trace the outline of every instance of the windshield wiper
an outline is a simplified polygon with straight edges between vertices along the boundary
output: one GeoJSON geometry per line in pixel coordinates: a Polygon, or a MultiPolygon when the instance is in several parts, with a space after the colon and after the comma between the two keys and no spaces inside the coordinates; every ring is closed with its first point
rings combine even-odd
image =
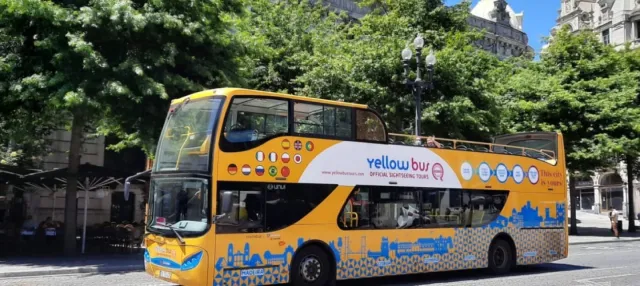
{"type": "Polygon", "coordinates": [[[179,233],[173,226],[173,224],[166,224],[167,227],[173,231],[176,235],[180,243],[183,245],[185,244],[185,242],[184,240],[179,233]]]}

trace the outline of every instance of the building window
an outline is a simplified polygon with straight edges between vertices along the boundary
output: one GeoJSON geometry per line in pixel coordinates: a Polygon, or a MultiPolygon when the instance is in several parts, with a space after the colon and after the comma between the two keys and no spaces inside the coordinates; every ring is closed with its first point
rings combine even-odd
{"type": "Polygon", "coordinates": [[[330,106],[317,104],[299,103],[295,103],[294,112],[295,124],[295,128],[294,132],[300,134],[307,134],[345,138],[351,138],[352,133],[351,112],[351,108],[330,106]]]}
{"type": "Polygon", "coordinates": [[[640,39],[640,20],[639,20],[635,22],[635,39],[640,39]]]}
{"type": "Polygon", "coordinates": [[[605,45],[609,45],[610,43],[610,33],[609,29],[607,29],[602,32],[602,38],[603,42],[605,45]]]}
{"type": "Polygon", "coordinates": [[[505,205],[508,194],[506,191],[492,191],[430,188],[376,187],[357,187],[348,199],[338,217],[338,225],[343,229],[383,229],[477,227],[487,225],[497,218],[505,205]]]}

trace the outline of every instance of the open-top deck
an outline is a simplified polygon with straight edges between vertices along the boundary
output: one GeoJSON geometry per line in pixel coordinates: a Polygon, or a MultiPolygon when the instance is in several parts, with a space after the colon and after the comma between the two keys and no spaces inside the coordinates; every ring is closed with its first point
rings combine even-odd
{"type": "Polygon", "coordinates": [[[482,142],[471,141],[452,139],[421,136],[409,135],[405,134],[389,133],[389,144],[403,145],[432,148],[439,148],[464,151],[494,153],[507,155],[522,156],[541,160],[553,165],[557,164],[557,155],[555,151],[546,149],[538,149],[519,146],[482,142]]]}

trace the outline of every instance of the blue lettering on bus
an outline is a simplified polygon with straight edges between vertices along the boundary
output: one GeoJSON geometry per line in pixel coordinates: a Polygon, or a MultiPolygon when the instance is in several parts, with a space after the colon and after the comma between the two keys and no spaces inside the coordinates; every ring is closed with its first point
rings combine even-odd
{"type": "Polygon", "coordinates": [[[260,276],[264,275],[264,271],[265,272],[263,268],[258,268],[260,269],[245,269],[241,270],[241,277],[260,276]]]}
{"type": "Polygon", "coordinates": [[[366,159],[370,169],[396,170],[404,171],[409,170],[410,166],[410,162],[408,160],[404,160],[390,159],[389,156],[384,155],[379,158],[368,158],[366,159]]]}

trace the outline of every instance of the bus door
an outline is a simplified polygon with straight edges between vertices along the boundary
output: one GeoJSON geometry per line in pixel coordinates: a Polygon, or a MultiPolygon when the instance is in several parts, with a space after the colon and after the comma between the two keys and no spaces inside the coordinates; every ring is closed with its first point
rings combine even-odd
{"type": "Polygon", "coordinates": [[[259,187],[249,183],[222,183],[218,185],[219,199],[219,209],[216,219],[215,257],[214,262],[216,272],[214,276],[215,281],[214,285],[219,285],[220,279],[229,282],[232,277],[239,277],[244,280],[256,276],[263,276],[265,272],[265,262],[258,251],[264,239],[264,203],[263,192],[259,187]]]}

